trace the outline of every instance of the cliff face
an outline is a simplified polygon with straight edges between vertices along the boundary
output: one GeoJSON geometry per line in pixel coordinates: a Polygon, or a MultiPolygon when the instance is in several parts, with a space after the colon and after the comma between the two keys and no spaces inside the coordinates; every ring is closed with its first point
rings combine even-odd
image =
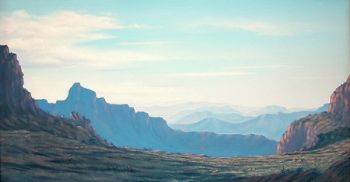
{"type": "Polygon", "coordinates": [[[314,147],[316,144],[318,139],[318,135],[329,132],[337,128],[342,127],[349,127],[350,125],[350,75],[346,82],[340,86],[335,90],[331,96],[329,108],[328,113],[324,113],[308,116],[292,123],[288,127],[287,131],[283,135],[277,145],[277,153],[281,154],[293,152],[314,147]]]}
{"type": "MultiPolygon", "coordinates": [[[[37,107],[35,101],[27,90],[23,88],[24,81],[23,80],[23,74],[21,68],[17,59],[16,54],[9,52],[8,46],[4,45],[0,45],[0,132],[7,131],[12,131],[23,130],[27,132],[39,132],[43,131],[50,135],[58,136],[67,139],[74,139],[80,142],[92,144],[98,144],[105,143],[100,137],[96,135],[88,120],[82,118],[76,113],[72,113],[73,119],[68,119],[57,117],[47,114],[37,107]]],[[[43,137],[38,140],[44,139],[43,137]]]]}
{"type": "Polygon", "coordinates": [[[330,103],[329,107],[328,112],[332,113],[335,120],[339,122],[343,122],[349,124],[350,124],[350,74],[346,82],[337,88],[333,93],[330,98],[330,103]]]}
{"type": "Polygon", "coordinates": [[[23,88],[23,74],[17,58],[16,54],[9,52],[8,46],[4,45],[0,45],[0,108],[1,112],[0,113],[0,117],[4,117],[13,114],[33,113],[32,114],[38,113],[39,110],[31,96],[31,95],[27,90],[23,88]]]}
{"type": "Polygon", "coordinates": [[[319,134],[326,133],[331,131],[337,128],[342,126],[340,123],[334,122],[330,113],[324,113],[312,115],[305,117],[290,124],[287,130],[283,135],[277,145],[277,153],[281,154],[293,152],[311,148],[316,145],[319,134]]]}

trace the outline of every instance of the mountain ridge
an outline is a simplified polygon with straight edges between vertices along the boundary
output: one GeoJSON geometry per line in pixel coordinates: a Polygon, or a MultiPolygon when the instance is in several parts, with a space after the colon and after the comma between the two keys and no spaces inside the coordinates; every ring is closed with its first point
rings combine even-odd
{"type": "Polygon", "coordinates": [[[255,135],[220,135],[208,132],[188,132],[176,131],[169,127],[164,119],[159,117],[151,117],[147,112],[136,112],[134,108],[128,105],[112,104],[108,103],[105,99],[97,98],[95,92],[82,86],[81,84],[76,83],[70,88],[66,99],[55,103],[48,103],[47,100],[36,100],[39,107],[48,112],[55,115],[61,115],[66,117],[73,111],[77,111],[86,117],[91,120],[91,124],[95,128],[97,133],[115,145],[120,146],[161,150],[172,152],[193,153],[210,155],[215,156],[249,155],[262,154],[271,154],[275,152],[275,141],[267,139],[266,137],[255,135]]]}
{"type": "Polygon", "coordinates": [[[279,140],[283,133],[290,123],[296,120],[306,116],[310,114],[326,111],[326,110],[323,106],[313,111],[302,111],[286,113],[266,114],[251,118],[247,118],[237,123],[232,123],[225,120],[214,118],[206,118],[199,121],[195,123],[186,125],[170,125],[171,127],[185,131],[203,131],[214,132],[220,134],[233,134],[231,133],[240,134],[254,134],[263,135],[270,139],[279,140]]]}

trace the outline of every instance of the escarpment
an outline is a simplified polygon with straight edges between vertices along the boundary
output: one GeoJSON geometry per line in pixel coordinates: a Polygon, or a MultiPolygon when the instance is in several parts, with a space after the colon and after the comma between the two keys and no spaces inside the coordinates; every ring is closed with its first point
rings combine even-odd
{"type": "Polygon", "coordinates": [[[350,74],[346,82],[339,86],[332,94],[330,98],[330,103],[328,111],[320,114],[311,115],[296,121],[290,124],[287,130],[283,135],[277,145],[277,153],[281,154],[293,152],[302,150],[309,149],[315,146],[318,140],[318,135],[329,132],[342,127],[350,127],[350,74]]]}
{"type": "Polygon", "coordinates": [[[0,117],[5,117],[12,114],[17,114],[30,113],[35,114],[39,112],[39,110],[35,103],[35,102],[31,95],[27,90],[23,88],[24,81],[23,80],[23,74],[17,58],[16,54],[10,52],[7,45],[0,45],[0,106],[0,117]]]}

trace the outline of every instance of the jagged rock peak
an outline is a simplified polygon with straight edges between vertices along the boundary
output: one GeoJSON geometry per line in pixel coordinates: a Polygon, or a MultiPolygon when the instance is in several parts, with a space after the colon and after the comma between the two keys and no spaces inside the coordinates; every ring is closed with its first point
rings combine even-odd
{"type": "Polygon", "coordinates": [[[80,83],[81,82],[75,82],[72,86],[71,88],[81,88],[82,87],[80,83]]]}
{"type": "Polygon", "coordinates": [[[1,55],[8,55],[9,53],[9,49],[7,45],[0,45],[1,55]]]}
{"type": "Polygon", "coordinates": [[[17,58],[16,54],[10,52],[7,45],[0,45],[0,109],[1,111],[0,116],[5,116],[13,114],[23,114],[30,113],[35,114],[39,112],[39,110],[30,94],[27,90],[23,88],[24,81],[23,80],[23,74],[17,58]]]}
{"type": "Polygon", "coordinates": [[[72,85],[73,86],[69,89],[69,93],[67,99],[68,100],[79,100],[83,99],[92,100],[96,99],[96,93],[93,91],[84,87],[78,82],[77,82],[72,85]]]}

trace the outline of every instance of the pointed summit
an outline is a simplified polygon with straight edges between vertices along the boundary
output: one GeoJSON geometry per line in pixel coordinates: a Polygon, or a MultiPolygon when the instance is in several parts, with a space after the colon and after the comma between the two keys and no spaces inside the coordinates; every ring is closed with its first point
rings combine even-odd
{"type": "Polygon", "coordinates": [[[75,82],[72,86],[71,88],[78,88],[82,87],[80,83],[81,82],[75,82]]]}
{"type": "Polygon", "coordinates": [[[23,74],[15,53],[10,53],[9,49],[7,45],[0,45],[0,111],[1,109],[0,117],[13,114],[25,114],[30,113],[35,114],[39,112],[39,110],[36,105],[31,95],[27,90],[23,88],[24,81],[23,80],[23,74]]]}
{"type": "Polygon", "coordinates": [[[85,100],[92,100],[96,99],[96,93],[93,91],[84,87],[78,82],[77,82],[72,85],[72,86],[69,90],[69,92],[68,96],[66,100],[74,101],[85,100]]]}

